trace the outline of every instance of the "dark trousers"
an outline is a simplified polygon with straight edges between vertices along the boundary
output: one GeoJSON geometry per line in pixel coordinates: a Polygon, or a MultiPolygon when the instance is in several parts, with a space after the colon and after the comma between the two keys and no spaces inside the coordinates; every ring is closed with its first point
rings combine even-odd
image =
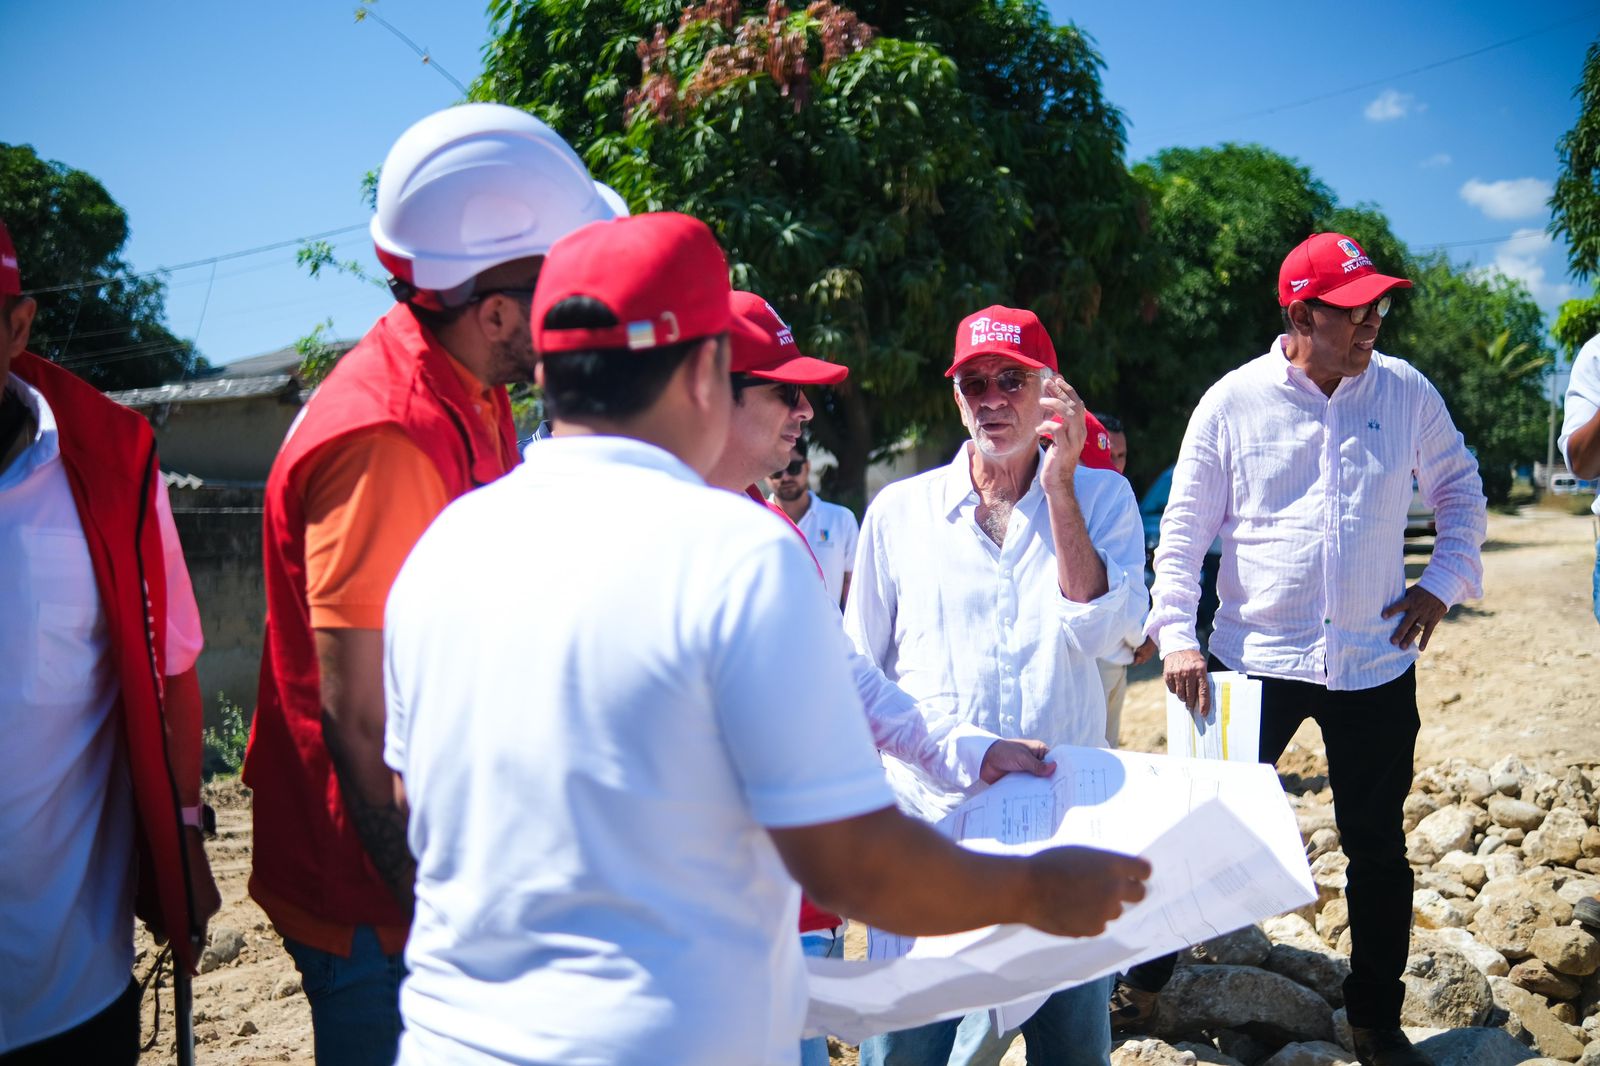
{"type": "MultiPolygon", "coordinates": [[[[1416,702],[1414,666],[1393,681],[1365,690],[1335,691],[1307,682],[1263,678],[1260,760],[1274,764],[1306,717],[1316,720],[1324,739],[1341,848],[1349,860],[1346,891],[1352,940],[1351,973],[1342,986],[1350,1025],[1365,1028],[1398,1027],[1405,990],[1401,977],[1409,950],[1414,880],[1407,860],[1402,807],[1413,777],[1413,754],[1420,723],[1416,702]]],[[[1212,657],[1211,670],[1231,669],[1212,657]]]]}
{"type": "Polygon", "coordinates": [[[68,1064],[95,1064],[101,1066],[135,1066],[139,1055],[139,986],[130,979],[129,987],[104,1010],[74,1028],[46,1039],[0,1055],[0,1066],[64,1066],[68,1064]]]}

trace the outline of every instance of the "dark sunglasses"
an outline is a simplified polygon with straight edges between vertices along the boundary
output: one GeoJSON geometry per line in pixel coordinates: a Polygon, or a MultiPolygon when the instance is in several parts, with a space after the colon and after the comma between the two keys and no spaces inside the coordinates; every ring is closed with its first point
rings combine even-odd
{"type": "Polygon", "coordinates": [[[1035,373],[1013,368],[1001,371],[992,378],[985,375],[967,375],[957,378],[956,384],[961,394],[971,399],[977,399],[986,394],[991,380],[995,383],[1003,394],[1015,394],[1023,388],[1028,378],[1037,376],[1035,373]]]}
{"type": "Polygon", "coordinates": [[[806,465],[807,459],[797,459],[791,461],[787,466],[775,472],[770,475],[771,479],[776,480],[780,479],[786,476],[791,477],[797,477],[806,465]]]}
{"type": "Polygon", "coordinates": [[[1383,319],[1390,309],[1392,302],[1392,295],[1386,294],[1371,303],[1348,308],[1339,307],[1319,300],[1313,300],[1308,302],[1337,311],[1347,311],[1351,324],[1360,325],[1368,318],[1370,312],[1375,310],[1378,318],[1383,319]]]}

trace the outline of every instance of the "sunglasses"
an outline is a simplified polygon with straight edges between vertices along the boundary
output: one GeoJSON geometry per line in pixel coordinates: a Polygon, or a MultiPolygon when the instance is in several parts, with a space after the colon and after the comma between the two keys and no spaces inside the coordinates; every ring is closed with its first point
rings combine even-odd
{"type": "Polygon", "coordinates": [[[1348,308],[1343,308],[1317,300],[1307,301],[1315,304],[1335,310],[1347,311],[1351,323],[1357,325],[1362,324],[1372,311],[1376,311],[1378,319],[1383,319],[1390,309],[1392,302],[1392,295],[1387,294],[1370,303],[1348,308]]]}
{"type": "Polygon", "coordinates": [[[808,461],[804,459],[797,459],[791,461],[787,466],[771,474],[770,477],[773,480],[778,480],[786,476],[791,477],[798,477],[808,461]]]}
{"type": "Polygon", "coordinates": [[[970,399],[980,398],[988,392],[990,381],[994,382],[1003,394],[1013,394],[1019,392],[1024,386],[1029,378],[1038,376],[1036,373],[1013,368],[999,371],[992,379],[985,375],[965,375],[956,380],[957,387],[962,394],[970,399]]]}

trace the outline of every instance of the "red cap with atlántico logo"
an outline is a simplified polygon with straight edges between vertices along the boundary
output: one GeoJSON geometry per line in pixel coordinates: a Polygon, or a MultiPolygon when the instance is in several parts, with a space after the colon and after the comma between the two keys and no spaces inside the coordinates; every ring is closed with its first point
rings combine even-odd
{"type": "Polygon", "coordinates": [[[1288,254],[1280,269],[1279,288],[1280,306],[1286,307],[1295,300],[1316,300],[1339,307],[1358,307],[1372,302],[1391,289],[1412,287],[1409,280],[1379,273],[1366,253],[1353,239],[1339,233],[1321,233],[1308,238],[1288,254]]]}

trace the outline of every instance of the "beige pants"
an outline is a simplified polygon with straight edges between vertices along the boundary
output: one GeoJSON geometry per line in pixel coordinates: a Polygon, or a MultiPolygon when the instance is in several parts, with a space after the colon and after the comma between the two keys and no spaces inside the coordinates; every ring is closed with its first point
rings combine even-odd
{"type": "Polygon", "coordinates": [[[1119,747],[1120,722],[1127,686],[1127,665],[1100,660],[1096,660],[1106,700],[1106,741],[1109,748],[1115,749],[1119,747]]]}

